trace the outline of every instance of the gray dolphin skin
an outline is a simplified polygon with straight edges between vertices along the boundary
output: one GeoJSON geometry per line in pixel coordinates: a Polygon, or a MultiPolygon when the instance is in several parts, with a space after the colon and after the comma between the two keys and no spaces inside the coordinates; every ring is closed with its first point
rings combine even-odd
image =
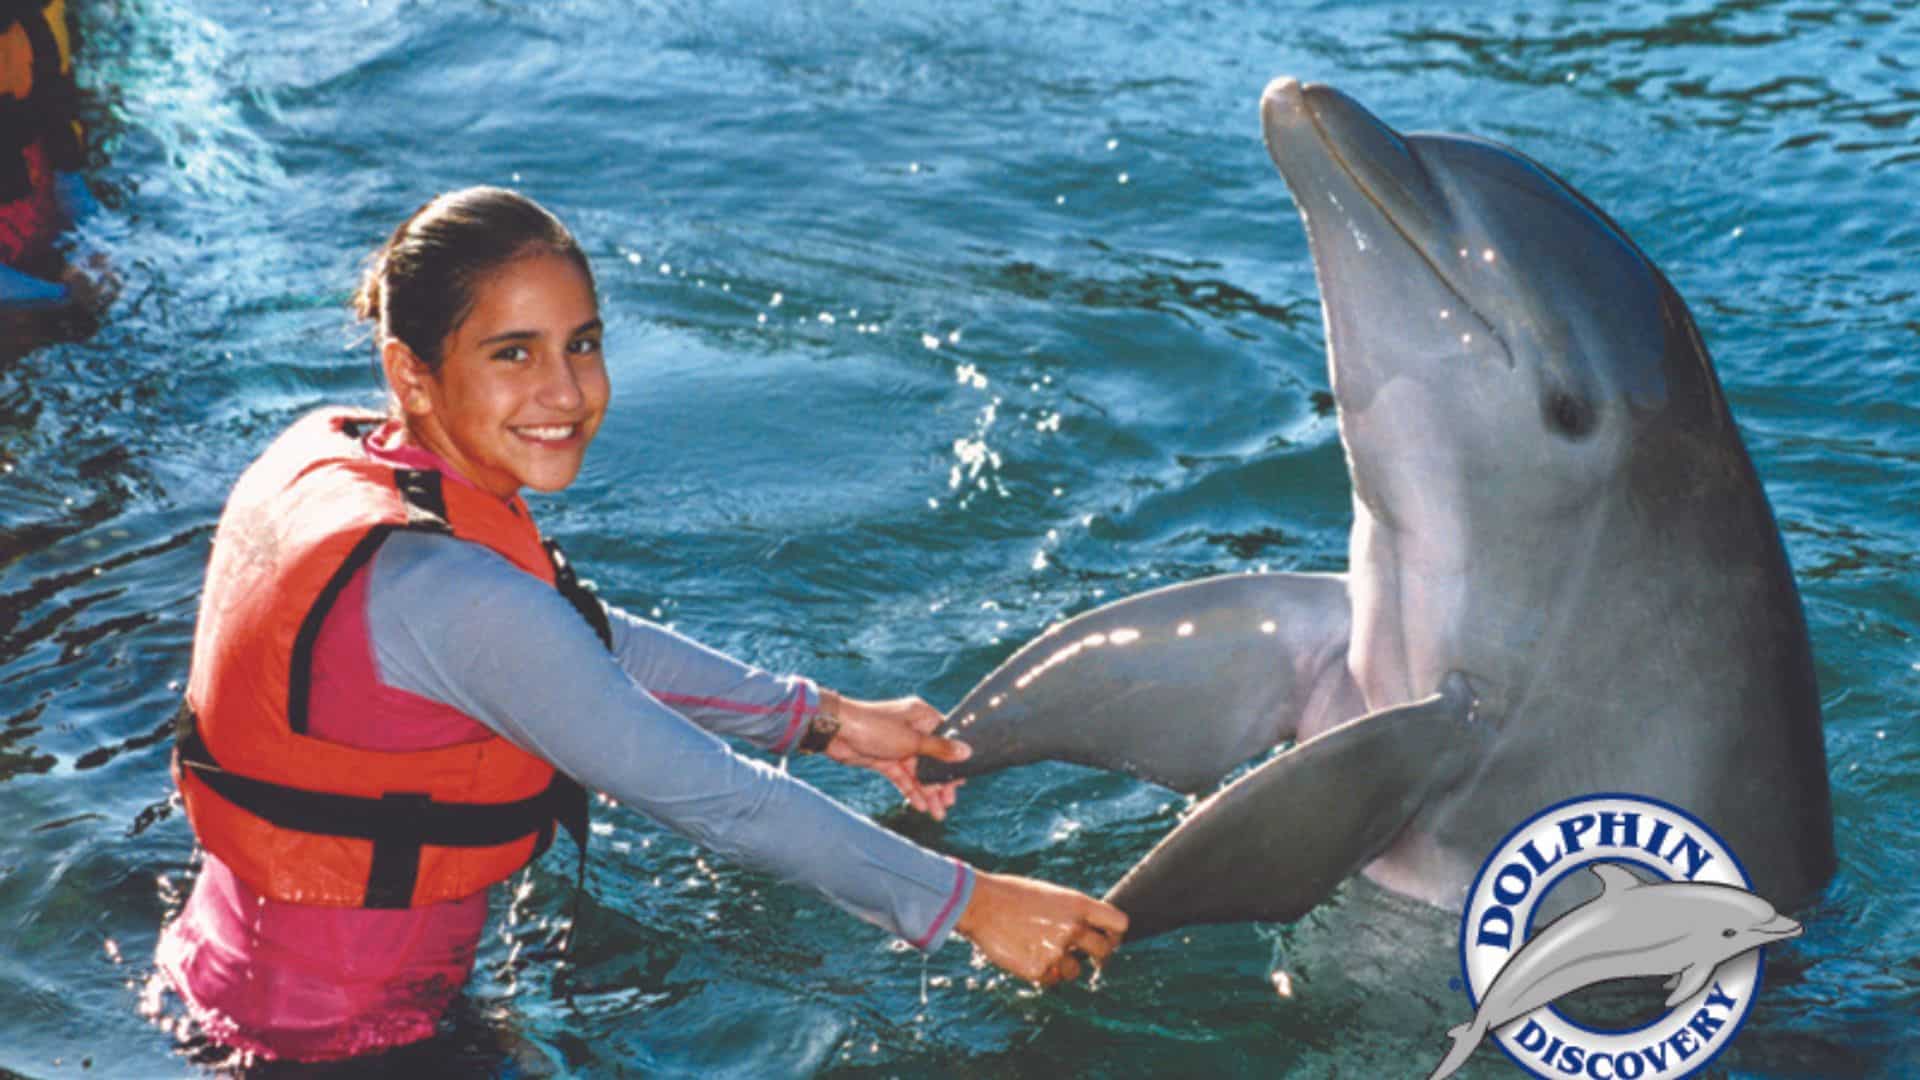
{"type": "Polygon", "coordinates": [[[1610,218],[1554,174],[1511,148],[1472,137],[1397,133],[1338,90],[1279,78],[1260,102],[1266,143],[1304,221],[1322,295],[1330,374],[1354,496],[1346,574],[1235,574],[1160,589],[1083,614],[1031,640],[962,699],[943,730],[975,749],[960,767],[922,765],[927,779],[975,775],[1048,758],[1113,769],[1189,792],[1205,792],[1253,756],[1293,744],[1203,803],[1107,895],[1131,916],[1134,940],[1197,922],[1293,919],[1356,871],[1395,891],[1458,911],[1480,864],[1510,827],[1550,804],[1599,792],[1627,792],[1672,802],[1706,821],[1742,859],[1756,890],[1789,910],[1815,897],[1836,864],[1819,698],[1802,607],[1775,521],[1691,314],[1666,278],[1610,218]]]}
{"type": "Polygon", "coordinates": [[[1473,1053],[1487,1033],[1583,987],[1615,979],[1671,973],[1669,1007],[1677,1005],[1707,987],[1718,965],[1759,947],[1801,935],[1801,924],[1777,913],[1767,901],[1732,886],[1672,882],[1647,884],[1617,865],[1598,863],[1589,867],[1602,886],[1601,895],[1562,916],[1525,943],[1493,979],[1472,1021],[1448,1032],[1454,1044],[1428,1080],[1440,1080],[1456,1071],[1473,1053]]]}

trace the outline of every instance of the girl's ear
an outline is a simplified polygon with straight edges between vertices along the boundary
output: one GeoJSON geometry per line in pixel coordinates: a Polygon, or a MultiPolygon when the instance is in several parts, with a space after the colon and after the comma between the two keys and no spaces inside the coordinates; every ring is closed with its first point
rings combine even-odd
{"type": "Polygon", "coordinates": [[[383,345],[381,355],[382,365],[390,392],[404,416],[423,417],[433,412],[432,399],[427,385],[432,378],[430,370],[406,344],[396,339],[390,339],[383,345]]]}

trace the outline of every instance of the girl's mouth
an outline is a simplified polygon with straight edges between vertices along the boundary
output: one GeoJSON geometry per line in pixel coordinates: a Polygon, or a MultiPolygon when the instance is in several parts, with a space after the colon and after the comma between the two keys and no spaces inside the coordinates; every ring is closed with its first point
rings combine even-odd
{"type": "Polygon", "coordinates": [[[552,424],[554,425],[522,426],[510,428],[513,433],[524,440],[544,445],[563,445],[574,441],[580,433],[580,424],[552,424]]]}

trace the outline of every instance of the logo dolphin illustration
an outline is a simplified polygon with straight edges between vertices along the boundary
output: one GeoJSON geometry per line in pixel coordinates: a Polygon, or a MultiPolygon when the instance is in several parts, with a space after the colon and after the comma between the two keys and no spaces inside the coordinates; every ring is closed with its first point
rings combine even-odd
{"type": "Polygon", "coordinates": [[[1800,923],[1778,914],[1769,902],[1745,890],[1725,885],[1678,882],[1646,883],[1620,865],[1597,863],[1589,867],[1603,888],[1600,896],[1571,910],[1533,937],[1506,963],[1487,990],[1472,1021],[1448,1032],[1454,1044],[1428,1080],[1440,1080],[1458,1070],[1489,1032],[1584,987],[1613,979],[1668,974],[1669,1009],[1705,989],[1720,964],[1766,944],[1796,937],[1804,930],[1800,923]]]}

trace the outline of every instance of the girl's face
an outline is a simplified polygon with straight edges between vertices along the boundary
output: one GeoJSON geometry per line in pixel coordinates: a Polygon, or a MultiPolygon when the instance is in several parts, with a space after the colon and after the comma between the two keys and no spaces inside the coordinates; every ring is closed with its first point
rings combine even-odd
{"type": "Polygon", "coordinates": [[[390,383],[398,394],[412,435],[479,487],[505,498],[526,487],[548,492],[563,489],[577,477],[587,447],[602,421],[611,394],[602,351],[602,325],[590,281],[571,259],[555,253],[537,253],[506,263],[478,282],[471,312],[442,343],[443,364],[437,374],[429,373],[403,344],[389,343],[386,364],[390,383]]]}

